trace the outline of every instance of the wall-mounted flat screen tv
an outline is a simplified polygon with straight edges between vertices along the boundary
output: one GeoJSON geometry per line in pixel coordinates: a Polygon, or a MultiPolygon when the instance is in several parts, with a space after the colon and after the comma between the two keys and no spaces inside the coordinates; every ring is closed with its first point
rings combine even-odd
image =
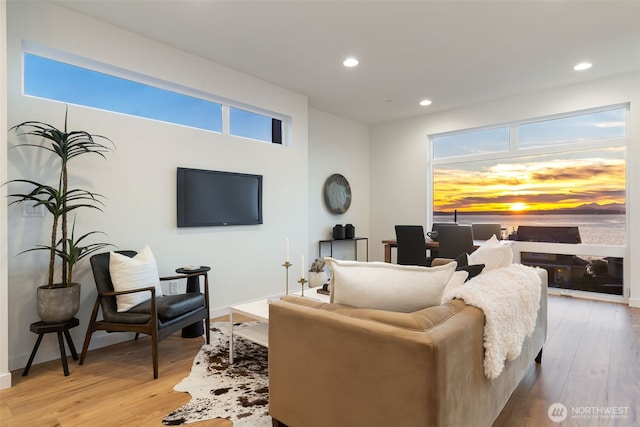
{"type": "Polygon", "coordinates": [[[177,227],[225,226],[234,225],[251,225],[263,223],[262,212],[262,175],[257,175],[232,172],[192,169],[178,167],[177,172],[177,227]]]}

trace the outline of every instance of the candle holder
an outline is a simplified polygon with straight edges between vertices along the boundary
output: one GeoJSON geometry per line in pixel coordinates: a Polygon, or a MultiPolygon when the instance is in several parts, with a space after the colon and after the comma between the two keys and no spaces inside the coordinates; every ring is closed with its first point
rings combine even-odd
{"type": "Polygon", "coordinates": [[[289,261],[285,261],[282,265],[286,270],[286,274],[285,291],[285,295],[288,295],[288,291],[289,275],[289,269],[293,264],[292,265],[289,261]]]}
{"type": "Polygon", "coordinates": [[[297,282],[301,284],[301,296],[304,297],[304,286],[307,281],[304,277],[300,278],[297,282]]]}

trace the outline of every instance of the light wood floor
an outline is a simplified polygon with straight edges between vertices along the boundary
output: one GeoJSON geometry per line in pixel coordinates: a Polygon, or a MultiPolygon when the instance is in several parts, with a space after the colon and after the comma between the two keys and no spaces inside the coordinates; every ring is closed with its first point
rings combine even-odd
{"type": "Polygon", "coordinates": [[[620,304],[600,302],[568,297],[549,296],[548,320],[549,318],[547,341],[544,348],[541,365],[534,365],[512,396],[493,426],[506,426],[559,426],[548,418],[547,411],[552,403],[563,403],[570,414],[575,407],[576,411],[586,411],[592,408],[622,407],[627,409],[626,417],[617,419],[589,418],[574,418],[570,415],[562,426],[639,426],[640,420],[640,309],[620,304]]]}
{"type": "MultiPolygon", "coordinates": [[[[173,386],[188,375],[194,357],[203,342],[199,339],[181,339],[179,333],[160,342],[160,378],[153,381],[149,343],[147,337],[90,352],[83,367],[69,359],[71,375],[64,378],[59,360],[32,366],[28,376],[21,377],[22,369],[13,372],[13,388],[0,391],[0,426],[74,427],[95,426],[161,426],[161,420],[166,414],[188,402],[189,394],[172,391],[173,386]]],[[[561,402],[571,411],[573,407],[628,407],[627,418],[614,420],[567,419],[562,426],[631,426],[640,424],[640,309],[630,309],[623,305],[565,297],[549,296],[549,331],[542,364],[534,366],[522,382],[493,426],[559,426],[548,419],[547,408],[553,403],[561,402]]],[[[231,423],[225,420],[212,420],[193,424],[193,426],[230,427],[231,423]]]]}

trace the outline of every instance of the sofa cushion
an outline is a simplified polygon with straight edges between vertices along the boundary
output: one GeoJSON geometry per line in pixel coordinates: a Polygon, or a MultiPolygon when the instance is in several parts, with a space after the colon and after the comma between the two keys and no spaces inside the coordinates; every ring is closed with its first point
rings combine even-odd
{"type": "Polygon", "coordinates": [[[331,303],[347,305],[358,308],[367,308],[401,312],[410,312],[439,304],[445,287],[451,278],[456,268],[455,262],[435,267],[428,267],[401,265],[379,262],[342,261],[326,257],[326,261],[332,272],[331,279],[332,290],[331,297],[331,303]]]}
{"type": "MultiPolygon", "coordinates": [[[[122,291],[155,286],[156,292],[156,297],[161,297],[163,294],[160,286],[158,270],[154,256],[148,245],[132,258],[115,252],[110,252],[109,265],[109,269],[112,282],[115,291],[122,291]]],[[[117,312],[124,312],[141,303],[151,298],[151,292],[139,292],[116,296],[117,312]]]]}
{"type": "Polygon", "coordinates": [[[408,330],[419,331],[426,331],[448,320],[458,312],[464,309],[466,306],[462,300],[451,300],[444,304],[426,308],[413,312],[407,313],[373,309],[367,309],[355,308],[345,305],[325,303],[309,298],[305,298],[293,295],[289,295],[282,298],[283,301],[307,307],[336,313],[354,318],[369,320],[388,325],[395,326],[408,330]]]}
{"type": "Polygon", "coordinates": [[[494,235],[490,239],[486,241],[477,249],[468,256],[468,260],[469,264],[485,264],[483,271],[488,271],[507,266],[512,263],[513,257],[513,253],[511,247],[511,242],[500,242],[494,235]]]}

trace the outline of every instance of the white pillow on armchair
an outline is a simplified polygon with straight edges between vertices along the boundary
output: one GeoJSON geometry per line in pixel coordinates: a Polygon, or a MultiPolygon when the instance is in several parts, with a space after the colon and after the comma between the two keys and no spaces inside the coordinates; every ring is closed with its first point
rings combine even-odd
{"type": "MultiPolygon", "coordinates": [[[[162,297],[162,293],[156,261],[154,256],[148,245],[133,257],[129,257],[115,252],[110,252],[109,267],[110,275],[115,291],[121,291],[155,286],[156,292],[156,297],[162,297]]],[[[117,312],[124,312],[141,303],[149,300],[151,296],[151,292],[139,292],[116,296],[117,312]]]]}

